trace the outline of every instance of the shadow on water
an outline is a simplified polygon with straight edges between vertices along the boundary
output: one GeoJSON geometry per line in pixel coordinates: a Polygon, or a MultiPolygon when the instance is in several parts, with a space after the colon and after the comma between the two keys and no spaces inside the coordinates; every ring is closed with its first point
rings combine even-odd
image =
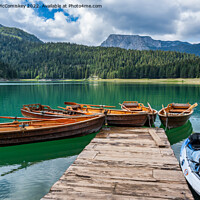
{"type": "Polygon", "coordinates": [[[91,140],[95,137],[96,133],[92,134],[91,134],[81,137],[73,138],[69,139],[59,140],[54,141],[37,143],[21,145],[6,147],[1,147],[0,150],[0,167],[4,166],[14,165],[18,165],[18,167],[0,174],[0,176],[4,176],[11,173],[15,172],[21,169],[26,168],[37,163],[48,160],[67,157],[70,156],[78,155],[91,140]]]}
{"type": "Polygon", "coordinates": [[[187,123],[180,127],[175,128],[171,129],[165,129],[165,128],[162,124],[161,127],[162,128],[166,130],[165,131],[169,141],[171,145],[175,144],[181,141],[182,141],[191,135],[193,131],[192,125],[190,121],[187,122],[187,123]]]}

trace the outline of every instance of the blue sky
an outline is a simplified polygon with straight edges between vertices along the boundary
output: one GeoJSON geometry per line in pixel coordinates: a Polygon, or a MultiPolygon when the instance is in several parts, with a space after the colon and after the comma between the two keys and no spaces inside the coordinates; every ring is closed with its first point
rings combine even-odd
{"type": "MultiPolygon", "coordinates": [[[[73,17],[75,16],[71,15],[65,11],[62,7],[65,4],[57,4],[53,3],[52,5],[55,5],[57,8],[53,9],[49,9],[48,6],[49,5],[51,5],[52,4],[46,4],[45,2],[39,1],[34,1],[35,5],[35,6],[37,8],[33,9],[36,15],[42,18],[48,19],[52,19],[55,20],[54,15],[56,14],[54,13],[60,12],[64,13],[64,15],[68,17],[68,22],[77,21],[78,19],[78,17],[73,17]]],[[[32,4],[34,7],[34,4],[31,2],[27,0],[22,3],[24,4],[31,7],[32,4]]]]}
{"type": "Polygon", "coordinates": [[[63,9],[33,8],[28,8],[24,9],[20,8],[0,8],[0,24],[6,26],[17,27],[35,35],[43,41],[64,42],[69,42],[90,45],[99,45],[111,34],[121,34],[146,35],[150,36],[154,39],[167,40],[178,40],[187,41],[193,43],[200,43],[200,7],[199,0],[158,0],[95,0],[47,0],[39,1],[31,0],[27,1],[17,0],[0,0],[0,4],[4,3],[11,4],[25,4],[30,3],[35,4],[37,3],[41,5],[60,4],[61,6],[70,4],[101,5],[103,8],[67,8],[63,9]]]}

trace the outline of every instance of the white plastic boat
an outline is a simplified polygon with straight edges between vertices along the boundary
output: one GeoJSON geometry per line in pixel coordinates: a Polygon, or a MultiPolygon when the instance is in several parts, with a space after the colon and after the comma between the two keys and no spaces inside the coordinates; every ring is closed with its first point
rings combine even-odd
{"type": "Polygon", "coordinates": [[[180,155],[180,164],[185,177],[188,182],[198,195],[200,195],[200,133],[195,133],[191,135],[190,136],[190,137],[186,139],[182,145],[180,155]]]}

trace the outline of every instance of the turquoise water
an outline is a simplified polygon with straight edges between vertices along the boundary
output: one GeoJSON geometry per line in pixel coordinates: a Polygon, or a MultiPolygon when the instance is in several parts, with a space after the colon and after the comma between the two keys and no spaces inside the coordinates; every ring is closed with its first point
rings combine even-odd
{"type": "MultiPolygon", "coordinates": [[[[53,108],[57,108],[57,106],[64,106],[64,101],[71,101],[81,103],[99,104],[110,105],[114,105],[118,108],[120,108],[119,104],[126,100],[136,100],[145,104],[149,102],[154,109],[160,110],[163,104],[165,107],[168,103],[177,102],[189,102],[192,104],[196,102],[200,105],[200,86],[195,85],[146,84],[107,82],[76,82],[71,81],[67,82],[8,82],[0,83],[0,103],[1,107],[0,116],[22,116],[20,110],[23,104],[38,103],[49,105],[53,108]]],[[[90,141],[96,134],[72,139],[32,144],[0,148],[0,199],[39,199],[45,195],[53,184],[57,181],[64,172],[73,162],[81,151],[90,141]]],[[[198,132],[200,129],[200,107],[198,106],[195,110],[189,122],[182,127],[172,130],[166,130],[175,154],[178,160],[181,145],[184,139],[189,136],[192,132],[198,132]]],[[[158,128],[161,124],[157,116],[155,124],[158,128]]],[[[8,120],[0,119],[1,123],[8,120]]]]}

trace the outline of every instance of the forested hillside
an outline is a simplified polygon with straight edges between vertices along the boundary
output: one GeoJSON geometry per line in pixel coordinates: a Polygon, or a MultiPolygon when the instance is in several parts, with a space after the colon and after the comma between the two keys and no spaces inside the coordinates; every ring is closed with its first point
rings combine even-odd
{"type": "Polygon", "coordinates": [[[8,66],[10,65],[4,63],[0,61],[0,79],[9,79],[16,78],[16,72],[12,69],[8,66]]]}
{"type": "Polygon", "coordinates": [[[35,42],[39,42],[42,43],[42,41],[40,41],[37,37],[22,30],[17,28],[14,28],[6,27],[0,24],[0,35],[7,36],[8,38],[6,39],[12,38],[16,38],[20,40],[35,42]]]}
{"type": "Polygon", "coordinates": [[[127,50],[119,48],[93,47],[67,43],[47,43],[35,42],[28,40],[22,40],[16,37],[10,37],[0,34],[0,59],[11,67],[13,75],[10,77],[27,78],[51,78],[56,79],[60,78],[79,79],[87,78],[90,76],[95,75],[101,78],[181,78],[193,78],[200,77],[200,58],[196,55],[175,52],[161,51],[149,51],[127,50]]]}

